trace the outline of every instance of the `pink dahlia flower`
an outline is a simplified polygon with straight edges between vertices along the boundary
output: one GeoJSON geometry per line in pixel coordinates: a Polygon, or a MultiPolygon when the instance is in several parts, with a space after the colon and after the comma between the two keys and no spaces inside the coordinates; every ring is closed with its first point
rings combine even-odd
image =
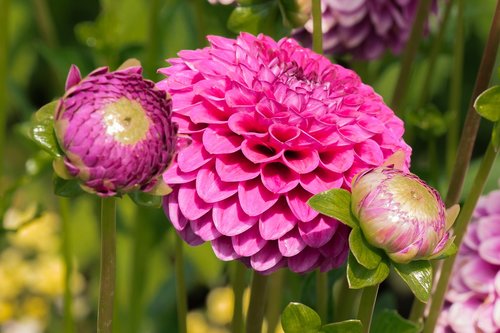
{"type": "MultiPolygon", "coordinates": [[[[359,59],[372,59],[377,58],[389,48],[396,54],[401,52],[410,34],[415,16],[418,3],[418,0],[321,0],[322,16],[323,46],[326,53],[339,54],[349,54],[359,59]]],[[[311,19],[305,24],[305,28],[297,31],[296,36],[310,44],[313,27],[313,23],[311,19]]]]}
{"type": "Polygon", "coordinates": [[[65,95],[60,99],[55,114],[55,132],[60,145],[65,154],[64,165],[68,174],[81,180],[83,189],[101,196],[111,196],[135,190],[148,191],[154,186],[171,161],[175,146],[176,127],[171,123],[171,101],[164,91],[156,89],[153,82],[143,79],[141,67],[131,67],[110,73],[107,68],[99,68],[82,80],[77,66],[72,66],[67,78],[65,95]]]}
{"type": "Polygon", "coordinates": [[[169,59],[171,67],[159,70],[168,77],[157,85],[173,96],[173,118],[179,125],[179,133],[191,137],[192,144],[179,152],[171,169],[164,174],[164,179],[174,190],[164,201],[165,210],[173,225],[188,243],[194,245],[210,241],[216,255],[223,260],[238,259],[260,272],[270,272],[284,266],[295,272],[308,272],[318,267],[325,271],[342,264],[346,258],[348,229],[337,220],[321,215],[305,203],[313,195],[331,188],[349,188],[352,178],[362,170],[378,165],[397,150],[411,151],[402,139],[403,124],[383,102],[381,98],[352,71],[330,63],[326,58],[300,46],[295,40],[286,38],[277,42],[266,36],[243,33],[235,39],[209,36],[210,47],[193,51],[180,51],[179,58],[169,59]]]}
{"type": "Polygon", "coordinates": [[[445,309],[441,315],[436,332],[443,333],[500,333],[500,189],[481,198],[477,206],[458,255],[446,297],[445,309]]]}

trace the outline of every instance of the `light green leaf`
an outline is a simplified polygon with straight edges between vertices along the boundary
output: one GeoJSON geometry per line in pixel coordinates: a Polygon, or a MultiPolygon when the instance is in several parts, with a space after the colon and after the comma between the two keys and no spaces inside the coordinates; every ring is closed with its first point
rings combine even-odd
{"type": "Polygon", "coordinates": [[[500,86],[495,86],[486,90],[480,94],[477,98],[474,103],[474,107],[479,114],[483,117],[493,122],[496,122],[500,120],[500,86]]]}
{"type": "Polygon", "coordinates": [[[440,252],[426,259],[432,260],[436,260],[443,259],[455,254],[456,253],[458,249],[456,245],[454,243],[455,236],[452,236],[452,237],[445,246],[440,252]]]}
{"type": "Polygon", "coordinates": [[[398,314],[395,310],[384,309],[379,315],[376,315],[372,323],[371,332],[382,333],[417,333],[421,332],[422,325],[417,324],[405,319],[398,314]]]}
{"type": "Polygon", "coordinates": [[[360,227],[356,227],[351,230],[349,237],[349,247],[356,260],[363,266],[368,269],[376,269],[382,259],[383,253],[379,250],[373,247],[367,242],[362,233],[360,227]]]}
{"type": "Polygon", "coordinates": [[[349,255],[347,267],[347,278],[350,288],[354,289],[358,289],[366,287],[375,285],[385,280],[389,274],[389,264],[387,263],[387,259],[383,258],[379,264],[376,269],[370,270],[366,268],[357,262],[352,253],[350,251],[349,255]]]}
{"type": "Polygon", "coordinates": [[[79,196],[85,192],[81,187],[79,182],[77,179],[73,179],[69,180],[63,179],[55,175],[53,182],[54,188],[54,193],[59,196],[71,198],[79,196]]]}
{"type": "Polygon", "coordinates": [[[360,320],[348,320],[340,322],[325,325],[321,327],[321,332],[328,333],[347,333],[345,332],[354,333],[362,333],[362,324],[360,320]]]}
{"type": "Polygon", "coordinates": [[[58,144],[54,131],[54,115],[58,102],[59,101],[54,101],[47,104],[38,110],[33,117],[30,131],[30,135],[33,141],[41,148],[48,152],[51,156],[56,157],[64,156],[58,144]]]}
{"type": "Polygon", "coordinates": [[[301,6],[300,1],[296,0],[279,0],[280,7],[281,13],[284,18],[289,26],[294,27],[302,27],[310,18],[310,13],[304,9],[304,5],[301,6]]]}
{"type": "Polygon", "coordinates": [[[298,303],[292,302],[285,308],[281,316],[281,321],[282,327],[285,333],[314,333],[318,332],[321,326],[321,320],[318,314],[312,309],[305,305],[298,303]]]}
{"type": "Polygon", "coordinates": [[[310,198],[307,203],[315,210],[323,214],[337,219],[341,222],[353,228],[358,227],[358,222],[351,212],[351,194],[347,190],[341,189],[332,189],[327,191],[317,194],[310,198]]]}
{"type": "Polygon", "coordinates": [[[427,302],[430,296],[432,284],[432,267],[429,261],[423,260],[413,261],[407,264],[401,264],[393,262],[395,270],[398,274],[409,287],[417,298],[424,303],[427,302]]]}
{"type": "Polygon", "coordinates": [[[263,32],[270,34],[274,33],[274,28],[276,21],[279,21],[279,9],[277,3],[273,1],[274,2],[267,2],[260,4],[255,4],[247,6],[240,6],[234,9],[229,18],[228,23],[228,28],[235,32],[247,31],[253,34],[257,34],[263,32]]]}
{"type": "Polygon", "coordinates": [[[163,197],[150,194],[140,191],[135,191],[128,193],[128,194],[130,198],[131,198],[133,202],[140,206],[155,208],[160,208],[162,203],[162,198],[163,197]]]}

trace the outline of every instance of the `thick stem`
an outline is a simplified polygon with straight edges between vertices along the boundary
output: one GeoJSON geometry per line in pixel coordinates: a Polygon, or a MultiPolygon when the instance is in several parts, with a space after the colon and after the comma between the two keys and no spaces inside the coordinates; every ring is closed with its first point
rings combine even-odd
{"type": "Polygon", "coordinates": [[[431,0],[420,0],[418,6],[416,15],[410,36],[403,53],[402,58],[402,62],[399,74],[392,97],[391,107],[397,115],[401,116],[404,115],[402,108],[406,95],[411,76],[411,69],[423,34],[425,21],[431,8],[431,0]]]}
{"type": "Polygon", "coordinates": [[[279,323],[282,310],[282,301],[283,285],[285,270],[279,270],[270,275],[269,288],[269,292],[267,305],[266,316],[268,332],[276,332],[276,328],[279,323]]]}
{"type": "Polygon", "coordinates": [[[232,270],[232,277],[231,282],[233,290],[234,297],[234,301],[233,316],[231,326],[231,332],[236,333],[243,333],[244,329],[243,310],[243,298],[244,290],[246,285],[245,276],[247,269],[243,264],[238,261],[231,262],[232,270]]]}
{"type": "Polygon", "coordinates": [[[312,0],[312,6],[313,28],[313,49],[316,53],[321,54],[323,53],[322,26],[321,0],[312,0]]]}
{"type": "Polygon", "coordinates": [[[359,300],[363,290],[357,289],[350,289],[346,277],[342,277],[339,288],[339,292],[335,294],[334,301],[335,302],[334,309],[334,321],[339,322],[354,318],[356,314],[355,310],[359,308],[359,300]]]}
{"type": "Polygon", "coordinates": [[[70,333],[74,332],[74,324],[72,306],[72,290],[71,286],[73,265],[72,266],[72,261],[70,231],[70,204],[69,199],[60,197],[59,200],[59,207],[61,219],[61,224],[62,228],[61,232],[62,236],[62,246],[63,258],[65,266],[64,287],[64,306],[63,310],[64,324],[64,333],[70,333]]]}
{"type": "Polygon", "coordinates": [[[181,238],[176,235],[175,254],[176,285],[177,302],[178,329],[177,333],[186,333],[187,331],[186,316],[187,318],[187,300],[185,278],[184,270],[183,247],[183,242],[181,238]]]}
{"type": "MultiPolygon", "coordinates": [[[[483,190],[488,177],[495,160],[498,152],[490,141],[490,143],[474,180],[474,185],[469,195],[455,224],[455,242],[459,247],[464,236],[478,200],[483,190]]],[[[428,318],[426,320],[423,333],[433,333],[438,318],[444,301],[444,296],[447,290],[449,280],[453,267],[456,256],[451,256],[444,261],[436,290],[433,296],[428,318]]]]}
{"type": "Polygon", "coordinates": [[[101,199],[101,261],[100,284],[100,291],[98,309],[98,320],[97,333],[112,333],[113,311],[115,288],[116,262],[116,200],[113,196],[101,199]]]}
{"type": "Polygon", "coordinates": [[[9,49],[8,45],[9,25],[9,14],[10,0],[0,0],[0,50],[2,50],[0,53],[0,156],[2,156],[2,162],[0,162],[0,185],[2,180],[2,176],[4,169],[4,163],[6,134],[7,108],[8,104],[7,99],[8,94],[7,93],[8,59],[9,49]]]}
{"type": "Polygon", "coordinates": [[[371,322],[376,300],[379,287],[379,284],[375,284],[377,285],[366,287],[364,288],[361,299],[360,304],[358,315],[358,319],[362,322],[363,328],[363,333],[369,333],[370,331],[371,322]]]}
{"type": "Polygon", "coordinates": [[[327,322],[328,300],[329,291],[328,288],[328,278],[326,273],[323,273],[318,270],[316,273],[316,309],[322,321],[323,322],[327,322]]]}
{"type": "Polygon", "coordinates": [[[261,333],[263,320],[265,311],[266,298],[267,294],[268,277],[253,271],[253,274],[251,286],[251,293],[249,306],[247,315],[246,320],[246,333],[261,333]]]}

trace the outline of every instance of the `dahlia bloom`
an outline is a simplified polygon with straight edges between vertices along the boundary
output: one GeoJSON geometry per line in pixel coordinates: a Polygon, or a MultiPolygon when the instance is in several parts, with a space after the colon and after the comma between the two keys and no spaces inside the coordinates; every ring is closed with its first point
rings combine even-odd
{"type": "Polygon", "coordinates": [[[447,248],[453,240],[448,231],[455,220],[456,214],[447,215],[444,204],[438,192],[425,183],[415,175],[395,168],[381,167],[365,171],[356,176],[352,184],[352,195],[351,208],[354,216],[358,219],[360,227],[365,237],[370,244],[385,251],[391,260],[398,263],[407,263],[412,260],[427,259],[438,255],[447,248]]]}
{"type": "Polygon", "coordinates": [[[296,272],[307,272],[319,267],[324,272],[342,264],[346,260],[348,228],[335,219],[320,215],[305,203],[313,195],[332,188],[350,189],[351,178],[362,170],[379,165],[397,150],[404,150],[408,156],[411,148],[402,141],[403,124],[383,102],[381,98],[352,71],[331,63],[324,57],[302,47],[293,39],[285,38],[277,42],[266,36],[243,33],[235,39],[209,36],[210,47],[192,51],[180,51],[179,58],[169,59],[171,66],[159,71],[167,77],[157,85],[173,96],[173,120],[179,124],[179,134],[191,137],[192,145],[180,150],[172,166],[164,175],[164,180],[174,191],[163,200],[166,214],[183,239],[193,246],[209,240],[215,253],[221,260],[238,259],[259,272],[268,273],[285,266],[296,272]]]}
{"type": "Polygon", "coordinates": [[[473,216],[455,263],[454,272],[451,276],[450,286],[446,296],[445,309],[441,314],[436,332],[443,333],[500,333],[500,190],[496,190],[481,198],[477,205],[473,216]]]}
{"type": "Polygon", "coordinates": [[[153,82],[143,79],[141,67],[131,67],[110,73],[106,67],[97,69],[82,80],[77,66],[72,66],[67,78],[65,95],[59,101],[54,118],[54,128],[60,146],[64,153],[64,173],[79,179],[84,190],[105,197],[136,190],[148,191],[154,187],[170,162],[174,153],[176,128],[171,121],[171,101],[164,91],[156,89],[153,82]]]}
{"type": "MultiPolygon", "coordinates": [[[[322,17],[323,45],[325,53],[340,54],[350,54],[357,59],[372,59],[377,58],[389,48],[396,54],[401,52],[410,34],[418,3],[419,2],[415,0],[322,0],[322,17]]],[[[312,18],[305,24],[304,29],[296,30],[296,36],[307,43],[311,43],[311,34],[313,30],[312,18]]]]}

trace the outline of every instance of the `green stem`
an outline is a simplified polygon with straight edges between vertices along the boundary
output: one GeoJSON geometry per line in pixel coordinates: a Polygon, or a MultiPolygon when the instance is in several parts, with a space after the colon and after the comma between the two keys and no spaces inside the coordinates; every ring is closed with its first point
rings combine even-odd
{"type": "Polygon", "coordinates": [[[322,322],[327,322],[328,300],[329,291],[328,290],[328,278],[326,273],[323,273],[318,270],[316,273],[316,302],[317,312],[321,318],[322,322]]]}
{"type": "Polygon", "coordinates": [[[412,30],[402,56],[402,62],[399,74],[392,97],[391,107],[397,115],[402,116],[404,115],[402,108],[406,95],[411,76],[411,69],[423,34],[425,21],[431,8],[431,0],[420,0],[418,5],[416,17],[412,27],[412,30]]]}
{"type": "Polygon", "coordinates": [[[451,73],[451,83],[448,107],[449,109],[449,129],[447,133],[446,150],[446,166],[447,174],[450,175],[455,161],[458,142],[458,138],[460,125],[460,110],[462,93],[461,93],[463,73],[464,45],[464,0],[457,0],[457,25],[455,31],[455,35],[453,69],[451,73]]]}
{"type": "Polygon", "coordinates": [[[101,199],[101,260],[100,283],[100,291],[98,309],[98,320],[97,333],[112,333],[113,311],[115,288],[116,262],[116,200],[113,196],[101,199]]]}
{"type": "Polygon", "coordinates": [[[312,6],[313,28],[313,49],[316,53],[321,54],[323,53],[322,26],[321,0],[312,0],[312,6]]]}
{"type": "Polygon", "coordinates": [[[0,156],[2,156],[2,162],[0,162],[0,186],[2,183],[2,176],[4,169],[4,163],[6,135],[6,126],[8,106],[7,95],[7,85],[9,45],[8,39],[9,35],[9,14],[10,0],[0,0],[0,50],[2,50],[0,53],[0,156]]]}
{"type": "Polygon", "coordinates": [[[148,39],[146,51],[146,62],[144,65],[147,74],[152,80],[157,76],[156,71],[158,58],[157,58],[160,53],[159,47],[161,44],[158,40],[159,22],[158,17],[162,2],[159,0],[150,0],[149,6],[148,35],[148,39]]]}
{"type": "Polygon", "coordinates": [[[70,333],[74,332],[74,324],[72,306],[72,290],[71,286],[73,265],[72,264],[70,229],[70,204],[69,199],[65,198],[59,197],[59,207],[61,219],[61,224],[62,228],[61,232],[62,236],[62,246],[63,258],[65,266],[64,287],[64,306],[63,311],[64,323],[64,333],[70,333]]]}
{"type": "Polygon", "coordinates": [[[377,285],[366,287],[364,289],[361,298],[359,310],[357,318],[362,322],[363,328],[363,333],[370,333],[370,328],[373,312],[375,305],[376,300],[379,287],[379,284],[375,284],[377,285]]]}
{"type": "Polygon", "coordinates": [[[423,314],[425,310],[426,304],[422,302],[415,298],[413,302],[409,317],[409,320],[415,323],[419,323],[423,314]]]}
{"type": "MultiPolygon", "coordinates": [[[[469,222],[482,192],[497,155],[498,155],[498,150],[494,148],[493,144],[490,142],[484,157],[474,180],[474,186],[471,190],[469,195],[455,224],[455,243],[459,247],[464,236],[469,222]]],[[[428,318],[426,320],[423,333],[433,333],[438,318],[444,301],[444,296],[447,290],[449,280],[453,267],[456,256],[451,256],[444,261],[441,271],[440,277],[435,292],[433,296],[428,318]]]]}
{"type": "Polygon", "coordinates": [[[253,271],[253,275],[252,279],[250,301],[246,321],[246,333],[261,333],[263,320],[265,311],[265,306],[267,297],[267,293],[268,277],[253,271]]]}
{"type": "Polygon", "coordinates": [[[492,74],[500,39],[500,1],[497,2],[495,13],[484,52],[476,79],[474,90],[470,100],[468,112],[465,121],[457,151],[457,156],[452,173],[445,202],[447,207],[449,207],[457,203],[460,197],[466,172],[469,166],[476,137],[480,122],[480,117],[473,107],[474,101],[480,93],[487,89],[492,74]]]}
{"type": "Polygon", "coordinates": [[[334,311],[334,321],[339,322],[354,318],[356,316],[355,309],[359,308],[359,302],[362,290],[358,289],[350,289],[347,280],[345,276],[341,279],[339,293],[334,298],[335,302],[334,311]]]}
{"type": "Polygon", "coordinates": [[[186,333],[187,331],[186,316],[187,318],[187,299],[185,279],[184,269],[183,250],[183,242],[181,238],[176,235],[175,254],[176,285],[177,303],[178,329],[177,333],[186,333]]]}
{"type": "Polygon", "coordinates": [[[232,280],[231,282],[233,290],[234,296],[234,305],[232,322],[231,327],[231,332],[236,333],[243,333],[244,329],[243,310],[243,298],[244,290],[246,285],[245,276],[247,269],[243,264],[238,261],[231,262],[232,268],[232,280]]]}
{"type": "Polygon", "coordinates": [[[34,0],[34,5],[35,9],[34,11],[36,20],[42,36],[48,46],[52,48],[56,47],[58,43],[58,39],[56,35],[55,30],[53,23],[47,4],[45,0],[34,0]]]}
{"type": "Polygon", "coordinates": [[[275,332],[280,320],[280,316],[282,309],[282,301],[283,285],[285,270],[279,270],[270,275],[269,288],[269,292],[267,306],[266,316],[267,322],[268,332],[275,332]]]}

